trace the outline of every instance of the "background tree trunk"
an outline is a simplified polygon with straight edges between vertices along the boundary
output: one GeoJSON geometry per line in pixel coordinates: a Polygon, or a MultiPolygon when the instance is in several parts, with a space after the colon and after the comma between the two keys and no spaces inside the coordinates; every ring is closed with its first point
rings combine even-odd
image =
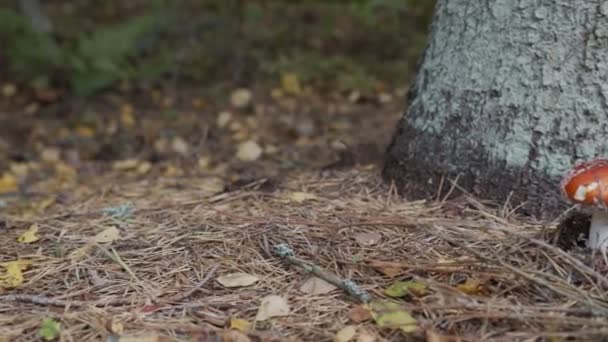
{"type": "MultiPolygon", "coordinates": [[[[557,189],[562,175],[576,162],[608,154],[608,1],[599,0],[482,0],[438,0],[428,43],[409,94],[407,111],[398,125],[388,149],[383,174],[386,180],[394,180],[397,186],[412,198],[428,198],[437,194],[442,176],[457,180],[458,185],[480,197],[504,203],[507,199],[511,207],[523,204],[520,211],[542,218],[552,217],[567,206],[557,189]]],[[[447,179],[442,189],[444,194],[451,186],[447,179]]]]}

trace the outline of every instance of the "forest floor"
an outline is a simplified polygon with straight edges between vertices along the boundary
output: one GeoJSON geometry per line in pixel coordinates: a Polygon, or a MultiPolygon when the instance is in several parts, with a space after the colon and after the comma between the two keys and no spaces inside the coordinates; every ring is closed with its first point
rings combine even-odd
{"type": "Polygon", "coordinates": [[[69,341],[254,341],[259,340],[378,341],[385,340],[468,341],[494,340],[523,341],[597,340],[608,335],[605,263],[576,248],[565,252],[551,243],[556,223],[541,224],[518,216],[513,208],[489,206],[468,196],[447,200],[407,201],[379,177],[383,150],[404,106],[403,92],[387,92],[365,100],[354,94],[340,98],[291,97],[272,90],[251,89],[251,107],[230,99],[214,106],[196,98],[169,99],[153,94],[128,103],[107,96],[80,108],[76,102],[64,102],[73,111],[105,110],[103,119],[95,125],[55,118],[51,113],[69,109],[53,107],[36,120],[14,120],[19,103],[14,99],[3,101],[3,167],[6,171],[0,181],[3,243],[0,276],[0,335],[5,340],[35,340],[41,333],[69,341]],[[329,279],[350,279],[361,292],[357,296],[312,275],[299,265],[300,260],[330,273],[329,279]],[[161,113],[168,102],[181,113],[168,119],[152,114],[161,113]],[[294,253],[291,259],[276,253],[280,245],[294,253]]]}
{"type": "MultiPolygon", "coordinates": [[[[393,32],[387,36],[406,37],[406,41],[385,41],[365,32],[348,41],[345,50],[355,55],[365,52],[376,67],[385,66],[393,81],[380,75],[363,90],[311,87],[296,74],[285,73],[269,82],[250,81],[247,87],[213,83],[213,90],[184,82],[162,87],[123,84],[86,100],[52,88],[36,92],[17,86],[9,79],[0,79],[0,209],[0,341],[33,341],[38,340],[132,342],[169,341],[431,341],[599,341],[608,336],[608,260],[578,247],[559,248],[555,240],[576,245],[575,237],[557,235],[559,222],[538,222],[518,215],[517,209],[466,196],[410,201],[379,177],[385,148],[405,108],[407,74],[400,86],[393,80],[413,66],[396,69],[407,56],[415,56],[421,36],[407,26],[409,35],[393,32]]],[[[302,42],[294,42],[288,34],[282,44],[310,51],[309,40],[324,32],[317,21],[325,16],[308,10],[300,14],[302,42]]],[[[321,46],[341,48],[336,42],[349,31],[337,30],[321,46]]],[[[458,190],[457,185],[448,181],[430,187],[458,190]]],[[[277,15],[288,33],[293,21],[277,15]]],[[[329,80],[340,77],[331,63],[329,80]]],[[[312,63],[327,62],[324,53],[312,63]]]]}

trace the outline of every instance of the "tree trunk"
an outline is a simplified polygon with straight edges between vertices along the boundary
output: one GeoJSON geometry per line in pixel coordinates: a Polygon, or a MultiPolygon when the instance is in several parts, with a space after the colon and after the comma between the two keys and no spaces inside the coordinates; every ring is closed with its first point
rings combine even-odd
{"type": "Polygon", "coordinates": [[[608,155],[608,44],[608,2],[603,0],[438,0],[428,43],[409,94],[407,111],[399,123],[388,148],[383,173],[385,179],[394,182],[403,193],[416,199],[436,196],[443,178],[442,194],[451,188],[450,178],[473,195],[513,207],[521,205],[520,212],[542,218],[553,217],[568,206],[558,189],[560,179],[576,162],[608,155]]]}

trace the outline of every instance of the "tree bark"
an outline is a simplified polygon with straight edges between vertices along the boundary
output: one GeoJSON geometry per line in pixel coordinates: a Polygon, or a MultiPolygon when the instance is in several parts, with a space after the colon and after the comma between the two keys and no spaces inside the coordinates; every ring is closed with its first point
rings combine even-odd
{"type": "Polygon", "coordinates": [[[437,0],[430,36],[408,96],[407,111],[399,122],[388,149],[382,176],[389,181],[394,181],[401,192],[414,199],[436,196],[443,178],[442,194],[450,189],[449,179],[455,180],[460,187],[476,196],[513,207],[521,206],[519,212],[542,218],[553,217],[568,206],[558,189],[560,179],[576,162],[608,155],[608,52],[608,2],[603,0],[437,0]]]}

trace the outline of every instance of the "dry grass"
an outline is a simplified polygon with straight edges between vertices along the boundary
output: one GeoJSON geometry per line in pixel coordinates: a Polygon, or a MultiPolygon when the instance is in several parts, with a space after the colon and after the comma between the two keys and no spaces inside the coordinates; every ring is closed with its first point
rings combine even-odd
{"type": "Polygon", "coordinates": [[[377,327],[370,321],[359,324],[382,340],[424,340],[427,329],[471,341],[533,341],[549,337],[570,337],[588,342],[608,335],[608,280],[584,251],[563,251],[546,242],[553,227],[516,217],[508,209],[493,211],[471,197],[453,201],[408,202],[382,184],[375,172],[355,170],[328,176],[309,174],[292,175],[273,191],[259,190],[257,185],[208,196],[198,179],[152,179],[120,184],[110,182],[111,177],[87,185],[89,190],[53,207],[53,213],[33,218],[7,217],[11,229],[3,232],[2,262],[21,258],[35,261],[25,275],[24,285],[0,294],[0,335],[10,340],[35,340],[41,318],[51,316],[61,321],[64,341],[86,341],[107,340],[113,325],[122,324],[125,334],[151,333],[183,340],[196,336],[200,341],[213,340],[231,316],[253,321],[261,298],[271,293],[287,296],[293,314],[258,324],[250,339],[329,341],[342,326],[351,324],[348,313],[358,303],[338,290],[326,295],[306,295],[298,289],[307,276],[302,270],[264,251],[263,240],[289,244],[296,256],[344,278],[349,278],[376,297],[384,297],[383,290],[397,280],[418,279],[430,285],[429,295],[400,301],[419,321],[420,331],[409,335],[377,327]],[[226,290],[215,281],[216,276],[238,270],[262,277],[253,287],[226,290]],[[123,237],[107,245],[88,244],[89,237],[113,225],[118,227],[123,237]],[[100,213],[99,209],[128,201],[136,208],[127,219],[116,219],[100,213]],[[30,245],[17,243],[16,238],[32,222],[39,222],[41,240],[30,245]],[[354,238],[357,233],[373,231],[382,234],[382,240],[374,246],[361,246],[354,238]],[[480,293],[465,294],[455,287],[468,279],[480,280],[480,293]],[[317,194],[317,199],[299,203],[291,202],[287,196],[295,190],[317,194]]]}

